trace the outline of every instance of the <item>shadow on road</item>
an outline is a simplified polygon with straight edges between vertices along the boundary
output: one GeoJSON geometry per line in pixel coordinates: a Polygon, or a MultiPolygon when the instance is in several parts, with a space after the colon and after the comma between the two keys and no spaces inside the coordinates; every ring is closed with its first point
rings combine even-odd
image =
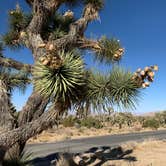
{"type": "MultiPolygon", "coordinates": [[[[95,147],[91,148],[83,153],[74,154],[68,153],[54,153],[44,157],[40,158],[36,158],[29,162],[36,166],[51,166],[49,165],[55,166],[59,158],[63,156],[67,160],[69,160],[69,156],[70,156],[70,160],[77,156],[79,156],[80,161],[75,164],[75,166],[81,165],[84,166],[88,165],[93,163],[93,166],[100,166],[106,162],[112,160],[125,160],[129,162],[132,162],[137,161],[136,158],[137,157],[131,156],[131,155],[133,151],[132,149],[123,150],[120,146],[112,148],[108,146],[104,146],[100,147],[95,147]]],[[[74,166],[73,161],[71,165],[71,163],[68,165],[74,166]]]]}

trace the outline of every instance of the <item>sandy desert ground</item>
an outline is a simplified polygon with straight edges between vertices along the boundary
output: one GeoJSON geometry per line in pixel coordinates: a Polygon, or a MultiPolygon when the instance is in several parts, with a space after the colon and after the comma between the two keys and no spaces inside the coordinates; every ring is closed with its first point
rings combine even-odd
{"type": "Polygon", "coordinates": [[[123,145],[124,149],[133,149],[133,153],[129,154],[134,157],[135,157],[136,161],[132,162],[125,160],[119,160],[109,161],[102,166],[106,166],[112,165],[119,166],[165,166],[166,164],[166,141],[148,140],[145,141],[141,143],[139,143],[131,142],[125,145],[123,145]]]}

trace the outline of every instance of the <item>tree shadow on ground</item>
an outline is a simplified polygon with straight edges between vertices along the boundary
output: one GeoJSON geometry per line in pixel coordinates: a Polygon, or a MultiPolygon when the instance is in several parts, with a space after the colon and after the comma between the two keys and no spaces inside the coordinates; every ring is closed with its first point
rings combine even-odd
{"type": "Polygon", "coordinates": [[[70,155],[70,158],[72,158],[78,155],[81,160],[80,160],[79,164],[70,164],[68,165],[75,166],[85,166],[91,164],[93,164],[93,166],[100,166],[106,162],[108,161],[115,160],[122,160],[130,162],[138,161],[136,159],[136,157],[132,156],[131,155],[133,151],[132,149],[123,150],[120,146],[112,148],[108,146],[103,146],[101,147],[95,147],[91,148],[83,153],[76,153],[78,154],[70,153],[54,153],[44,157],[40,158],[36,158],[30,161],[29,162],[33,164],[35,166],[56,166],[56,164],[60,156],[67,157],[66,159],[68,160],[70,155]]]}

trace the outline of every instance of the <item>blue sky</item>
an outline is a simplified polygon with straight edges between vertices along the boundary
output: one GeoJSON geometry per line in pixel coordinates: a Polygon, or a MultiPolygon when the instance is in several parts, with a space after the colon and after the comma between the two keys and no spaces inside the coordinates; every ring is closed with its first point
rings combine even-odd
{"type": "MultiPolygon", "coordinates": [[[[162,110],[166,109],[165,95],[166,85],[166,76],[165,78],[166,70],[166,18],[165,20],[166,12],[165,8],[166,4],[166,0],[105,0],[105,7],[100,14],[101,21],[96,21],[90,24],[86,32],[87,36],[95,38],[99,38],[101,35],[105,35],[109,37],[115,37],[120,40],[126,51],[123,59],[121,65],[134,71],[140,67],[144,67],[148,65],[158,64],[159,68],[155,78],[155,82],[147,89],[143,91],[142,98],[137,108],[134,112],[137,113],[148,112],[162,110]]],[[[7,31],[7,11],[15,6],[16,2],[20,2],[21,6],[27,10],[28,9],[25,4],[23,0],[7,0],[3,1],[0,1],[0,18],[1,22],[0,31],[0,35],[7,31]]],[[[17,52],[6,49],[5,55],[27,63],[33,63],[32,55],[30,51],[26,49],[21,50],[17,52]]],[[[25,95],[23,95],[16,90],[13,96],[13,101],[18,109],[21,109],[31,92],[31,87],[28,87],[25,95]]],[[[86,63],[90,66],[94,66],[101,69],[103,71],[111,69],[109,66],[94,64],[93,60],[89,54],[85,59],[86,63]]],[[[74,11],[78,13],[78,10],[74,11]]]]}

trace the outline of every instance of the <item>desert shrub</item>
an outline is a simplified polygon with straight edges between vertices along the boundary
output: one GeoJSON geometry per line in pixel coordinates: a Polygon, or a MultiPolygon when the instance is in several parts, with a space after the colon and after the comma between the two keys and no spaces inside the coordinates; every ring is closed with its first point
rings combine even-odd
{"type": "Polygon", "coordinates": [[[107,116],[105,119],[106,122],[108,122],[113,126],[115,125],[119,127],[120,130],[124,125],[129,127],[133,126],[133,125],[136,121],[136,120],[135,116],[131,115],[133,114],[129,112],[118,112],[120,113],[115,113],[110,116],[107,116]]]}
{"type": "Polygon", "coordinates": [[[87,117],[87,118],[81,120],[80,122],[81,126],[86,126],[84,127],[90,128],[95,127],[93,128],[99,129],[103,127],[103,125],[101,121],[95,118],[91,117],[87,117]]]}
{"type": "Polygon", "coordinates": [[[75,125],[76,119],[71,115],[69,116],[62,121],[63,126],[66,127],[73,127],[75,125]]]}
{"type": "Polygon", "coordinates": [[[139,122],[143,127],[144,122],[146,119],[146,117],[142,116],[136,116],[136,118],[137,122],[139,122]]]}
{"type": "Polygon", "coordinates": [[[150,119],[146,119],[143,124],[144,129],[145,128],[158,129],[160,125],[158,120],[157,120],[154,118],[148,118],[150,119]]]}
{"type": "Polygon", "coordinates": [[[160,125],[160,126],[165,127],[166,127],[166,111],[163,111],[155,114],[155,118],[159,121],[160,125]]]}

